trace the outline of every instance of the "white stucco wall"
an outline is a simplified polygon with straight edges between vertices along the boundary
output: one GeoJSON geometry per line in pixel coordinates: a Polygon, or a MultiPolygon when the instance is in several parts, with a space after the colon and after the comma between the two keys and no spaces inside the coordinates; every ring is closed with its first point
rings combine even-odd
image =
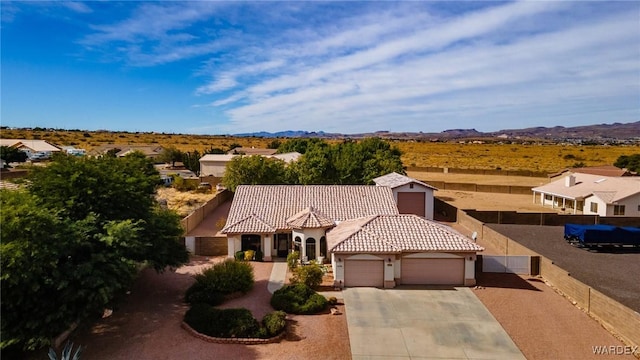
{"type": "Polygon", "coordinates": [[[201,176],[209,176],[209,175],[217,177],[222,177],[224,174],[227,161],[200,161],[200,172],[201,176]]]}

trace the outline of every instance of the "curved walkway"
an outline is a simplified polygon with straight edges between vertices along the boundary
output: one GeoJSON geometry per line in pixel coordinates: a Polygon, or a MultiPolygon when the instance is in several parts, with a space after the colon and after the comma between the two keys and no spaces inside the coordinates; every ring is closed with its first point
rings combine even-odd
{"type": "Polygon", "coordinates": [[[267,287],[268,291],[272,294],[277,290],[283,287],[286,279],[287,267],[287,263],[280,261],[274,261],[267,287]]]}

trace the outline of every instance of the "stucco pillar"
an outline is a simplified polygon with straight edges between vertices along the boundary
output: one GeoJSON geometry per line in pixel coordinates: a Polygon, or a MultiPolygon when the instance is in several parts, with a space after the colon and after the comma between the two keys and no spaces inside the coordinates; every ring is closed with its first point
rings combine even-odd
{"type": "Polygon", "coordinates": [[[475,286],[476,284],[475,273],[475,263],[476,255],[474,254],[472,255],[466,255],[465,258],[465,274],[464,285],[467,286],[475,286]]]}
{"type": "Polygon", "coordinates": [[[189,253],[194,254],[195,254],[196,248],[196,244],[195,237],[193,236],[189,236],[185,237],[185,246],[189,253]]]}
{"type": "Polygon", "coordinates": [[[332,262],[334,265],[333,271],[334,277],[334,287],[343,287],[344,285],[344,267],[343,260],[341,257],[337,256],[334,254],[332,254],[332,262]]]}
{"type": "Polygon", "coordinates": [[[394,255],[392,256],[388,256],[388,257],[384,262],[384,285],[383,283],[384,288],[393,288],[396,286],[395,279],[395,257],[394,255]]]}
{"type": "Polygon", "coordinates": [[[264,237],[263,244],[263,249],[264,255],[263,260],[266,261],[272,261],[272,253],[273,243],[272,239],[273,239],[272,235],[267,235],[264,237]]]}
{"type": "Polygon", "coordinates": [[[227,237],[228,249],[228,257],[230,258],[234,258],[236,250],[235,245],[235,241],[234,237],[230,236],[227,237]]]}
{"type": "Polygon", "coordinates": [[[306,252],[306,236],[303,235],[301,239],[300,260],[303,261],[307,255],[306,252]]]}

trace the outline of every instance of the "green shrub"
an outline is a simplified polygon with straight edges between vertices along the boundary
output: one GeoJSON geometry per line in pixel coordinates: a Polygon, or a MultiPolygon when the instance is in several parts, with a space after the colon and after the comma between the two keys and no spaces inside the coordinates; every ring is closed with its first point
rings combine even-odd
{"type": "Polygon", "coordinates": [[[257,250],[255,253],[254,260],[257,261],[262,262],[263,260],[264,255],[262,251],[261,250],[257,250]]]}
{"type": "Polygon", "coordinates": [[[265,315],[262,321],[262,325],[266,331],[266,337],[272,337],[277,335],[281,333],[285,329],[286,325],[286,313],[282,311],[275,311],[265,315]]]}
{"type": "Polygon", "coordinates": [[[245,256],[243,251],[237,251],[234,256],[235,258],[235,260],[242,261],[244,260],[244,256],[245,256]]]}
{"type": "Polygon", "coordinates": [[[186,301],[192,304],[201,303],[205,303],[211,305],[220,305],[224,300],[224,296],[236,292],[246,293],[253,287],[254,279],[253,267],[248,263],[229,259],[217,264],[195,276],[196,281],[187,291],[185,297],[186,301]]]}
{"type": "Polygon", "coordinates": [[[299,284],[288,285],[276,291],[273,295],[271,301],[271,305],[274,309],[283,311],[294,314],[314,314],[322,311],[327,308],[328,303],[327,299],[323,296],[317,293],[312,289],[303,283],[297,283],[299,284]]]}
{"type": "Polygon", "coordinates": [[[312,264],[299,267],[293,270],[292,283],[303,283],[308,286],[316,290],[322,282],[323,277],[324,273],[322,269],[318,264],[312,263],[312,264]]]}
{"type": "Polygon", "coordinates": [[[203,304],[196,304],[189,309],[185,315],[184,321],[195,330],[200,333],[210,336],[228,338],[249,338],[259,335],[261,327],[259,322],[253,316],[249,310],[243,308],[231,309],[219,309],[203,304]]]}
{"type": "Polygon", "coordinates": [[[298,265],[298,261],[300,258],[300,254],[298,251],[294,251],[290,253],[289,253],[287,257],[287,262],[289,270],[294,270],[298,265]]]}
{"type": "Polygon", "coordinates": [[[202,282],[196,282],[188,289],[185,295],[185,301],[191,304],[204,303],[212,306],[221,305],[224,301],[224,294],[212,290],[208,290],[202,282]]]}
{"type": "Polygon", "coordinates": [[[255,252],[254,250],[246,250],[244,254],[244,260],[246,261],[250,261],[254,260],[255,252]]]}

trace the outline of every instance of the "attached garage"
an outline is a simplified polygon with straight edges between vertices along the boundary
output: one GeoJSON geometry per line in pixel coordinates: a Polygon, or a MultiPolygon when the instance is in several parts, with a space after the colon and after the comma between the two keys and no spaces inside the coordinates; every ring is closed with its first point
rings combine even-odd
{"type": "Polygon", "coordinates": [[[344,260],[344,276],[345,274],[344,286],[349,287],[383,287],[384,281],[384,265],[382,260],[344,260]]]}
{"type": "Polygon", "coordinates": [[[465,265],[464,258],[403,258],[401,262],[401,284],[408,284],[457,285],[464,285],[465,265]]]}
{"type": "Polygon", "coordinates": [[[423,192],[397,192],[397,202],[399,213],[404,214],[414,214],[420,216],[425,217],[425,200],[426,194],[423,192]]]}

